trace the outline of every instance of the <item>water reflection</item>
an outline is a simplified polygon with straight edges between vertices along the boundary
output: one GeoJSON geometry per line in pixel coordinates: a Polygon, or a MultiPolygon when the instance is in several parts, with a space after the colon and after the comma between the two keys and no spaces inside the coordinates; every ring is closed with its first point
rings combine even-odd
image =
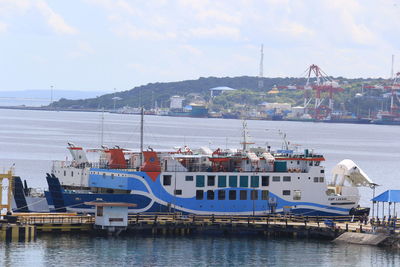
{"type": "Polygon", "coordinates": [[[203,237],[155,237],[98,238],[87,236],[74,236],[66,235],[58,236],[46,235],[39,238],[37,242],[25,244],[21,243],[1,244],[0,249],[4,266],[116,266],[130,266],[134,265],[145,266],[400,266],[400,256],[397,250],[387,249],[369,246],[345,245],[339,245],[324,241],[297,239],[267,239],[263,237],[250,236],[234,237],[211,236],[203,237]]]}

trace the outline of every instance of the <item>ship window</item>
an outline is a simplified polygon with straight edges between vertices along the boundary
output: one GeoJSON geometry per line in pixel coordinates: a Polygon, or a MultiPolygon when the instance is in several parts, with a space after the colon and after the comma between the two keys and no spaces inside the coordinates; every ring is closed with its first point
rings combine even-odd
{"type": "Polygon", "coordinates": [[[205,183],[205,176],[203,175],[197,175],[196,178],[196,187],[204,187],[205,183]]]}
{"type": "Polygon", "coordinates": [[[225,190],[219,190],[218,193],[218,200],[225,200],[226,196],[225,190]]]}
{"type": "Polygon", "coordinates": [[[269,191],[267,190],[262,190],[261,193],[262,200],[268,200],[269,196],[269,191]]]}
{"type": "Polygon", "coordinates": [[[289,176],[283,176],[283,182],[290,182],[291,181],[291,177],[289,176]]]}
{"type": "Polygon", "coordinates": [[[310,161],[309,166],[313,166],[313,161],[310,161]]]}
{"type": "Polygon", "coordinates": [[[207,185],[210,186],[215,186],[215,176],[208,176],[207,179],[208,177],[207,181],[207,185]]]}
{"type": "Polygon", "coordinates": [[[256,190],[252,190],[251,193],[251,200],[258,200],[258,191],[256,190]]]}
{"type": "Polygon", "coordinates": [[[300,161],[297,161],[297,165],[301,164],[300,163],[300,161]]]}
{"type": "Polygon", "coordinates": [[[282,193],[282,195],[287,195],[285,196],[290,195],[290,190],[283,190],[282,193]]]}
{"type": "Polygon", "coordinates": [[[66,176],[66,171],[64,169],[64,176],[66,176]]]}
{"type": "Polygon", "coordinates": [[[73,171],[71,171],[71,175],[73,178],[73,171]]]}
{"type": "Polygon", "coordinates": [[[318,177],[314,177],[314,182],[317,183],[318,183],[319,179],[318,177]]]}
{"type": "Polygon", "coordinates": [[[229,176],[229,186],[232,187],[237,187],[237,176],[229,176]]]}
{"type": "Polygon", "coordinates": [[[299,190],[294,190],[293,196],[293,200],[301,200],[301,191],[299,190]]]}
{"type": "Polygon", "coordinates": [[[229,200],[236,200],[236,190],[229,190],[229,200]]]}
{"type": "Polygon", "coordinates": [[[163,175],[163,185],[166,186],[170,186],[171,184],[172,176],[170,175],[163,175]]]}
{"type": "Polygon", "coordinates": [[[207,200],[214,200],[214,191],[212,190],[208,190],[207,193],[207,200]]]}
{"type": "Polygon", "coordinates": [[[319,182],[323,183],[324,181],[324,177],[319,177],[319,182]]]}
{"type": "Polygon", "coordinates": [[[318,162],[317,160],[315,163],[315,166],[319,166],[320,164],[319,160],[318,162]]]}
{"type": "Polygon", "coordinates": [[[322,169],[321,168],[320,173],[324,173],[324,169],[322,169]]]}
{"type": "Polygon", "coordinates": [[[262,176],[262,186],[269,186],[269,176],[262,176]]]}
{"type": "Polygon", "coordinates": [[[259,187],[259,176],[251,176],[251,187],[259,187]]]}
{"type": "Polygon", "coordinates": [[[175,191],[175,195],[182,195],[182,190],[180,189],[176,189],[175,191]]]}
{"type": "Polygon", "coordinates": [[[273,176],[272,179],[272,181],[276,182],[280,182],[280,176],[273,176]]]}
{"type": "Polygon", "coordinates": [[[203,190],[196,190],[196,200],[203,200],[204,196],[204,194],[203,190]]]}
{"type": "Polygon", "coordinates": [[[193,176],[186,176],[185,179],[185,181],[193,181],[194,180],[193,176]]]}
{"type": "Polygon", "coordinates": [[[103,215],[103,207],[101,206],[97,206],[96,212],[97,210],[96,215],[98,217],[102,217],[103,215]]]}
{"type": "Polygon", "coordinates": [[[218,187],[226,187],[226,176],[218,176],[218,187]]]}
{"type": "Polygon", "coordinates": [[[247,190],[240,190],[240,200],[247,200],[247,190]]]}
{"type": "Polygon", "coordinates": [[[248,176],[240,176],[240,187],[248,187],[248,176]]]}

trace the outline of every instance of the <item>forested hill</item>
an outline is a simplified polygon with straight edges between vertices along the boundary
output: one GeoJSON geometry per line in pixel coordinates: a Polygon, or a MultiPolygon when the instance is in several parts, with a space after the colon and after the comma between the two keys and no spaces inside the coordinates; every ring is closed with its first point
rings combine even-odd
{"type": "MultiPolygon", "coordinates": [[[[305,84],[305,78],[263,78],[264,86],[259,90],[258,85],[259,77],[240,76],[242,77],[224,77],[220,78],[214,77],[200,78],[196,80],[190,80],[174,82],[156,83],[150,83],[146,85],[136,87],[130,90],[103,95],[95,98],[76,100],[61,99],[53,103],[53,107],[66,109],[70,108],[79,109],[92,109],[103,108],[108,109],[113,108],[115,102],[116,108],[128,105],[132,107],[137,107],[142,105],[146,108],[153,107],[156,102],[160,106],[166,107],[171,96],[175,95],[186,96],[190,94],[196,94],[200,95],[207,100],[210,94],[209,88],[221,86],[227,86],[236,89],[257,93],[267,93],[274,86],[283,86],[296,84],[301,85],[305,84]],[[121,100],[114,101],[113,97],[119,97],[121,100]]],[[[372,79],[345,79],[340,77],[335,80],[348,83],[370,81],[372,79]]]]}

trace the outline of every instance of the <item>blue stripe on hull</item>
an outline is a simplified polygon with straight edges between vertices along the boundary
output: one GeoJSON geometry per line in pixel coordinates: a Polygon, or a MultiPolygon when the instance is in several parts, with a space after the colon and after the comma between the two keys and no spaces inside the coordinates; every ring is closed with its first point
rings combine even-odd
{"type": "MultiPolygon", "coordinates": [[[[106,202],[118,202],[133,203],[138,206],[134,208],[130,208],[130,210],[144,209],[151,203],[151,199],[145,196],[134,194],[90,194],[68,193],[63,193],[63,197],[67,207],[70,207],[76,209],[89,209],[94,207],[83,204],[85,202],[93,201],[101,199],[106,202]]],[[[211,214],[219,212],[232,213],[237,212],[251,214],[253,213],[253,200],[243,201],[238,200],[234,203],[241,203],[241,208],[237,207],[232,202],[230,208],[225,205],[226,209],[223,209],[224,203],[220,203],[217,210],[210,209],[205,212],[211,214]]],[[[316,209],[310,208],[293,208],[290,213],[294,214],[308,216],[334,216],[343,215],[343,213],[333,211],[331,212],[322,211],[317,208],[316,209]]],[[[182,206],[171,204],[169,205],[165,205],[155,202],[149,208],[144,211],[149,212],[173,212],[175,207],[176,211],[181,212],[184,214],[190,213],[180,207],[182,206]]],[[[262,213],[269,213],[269,208],[265,201],[254,201],[255,212],[262,213]]],[[[197,205],[202,205],[201,203],[210,202],[206,207],[211,209],[218,201],[212,200],[206,200],[197,205]]],[[[46,198],[49,205],[53,205],[50,193],[45,191],[46,198]]],[[[191,209],[193,213],[204,212],[204,210],[191,209]]],[[[228,201],[219,201],[220,202],[230,203],[228,201]]],[[[280,205],[278,205],[277,210],[281,209],[280,205]]],[[[184,205],[183,208],[187,208],[184,205]]]]}
{"type": "MultiPolygon", "coordinates": [[[[86,209],[93,208],[93,206],[89,206],[82,203],[87,202],[101,200],[107,202],[116,202],[133,203],[138,206],[133,209],[142,209],[147,207],[151,203],[151,199],[147,197],[142,195],[130,194],[99,194],[77,193],[63,193],[64,202],[67,208],[77,208],[86,209]]],[[[49,192],[44,192],[49,205],[53,205],[53,201],[49,192]]]]}
{"type": "MultiPolygon", "coordinates": [[[[89,177],[89,183],[94,187],[121,189],[132,190],[132,193],[138,193],[149,194],[155,201],[151,207],[147,207],[152,202],[152,198],[136,194],[84,194],[63,192],[64,203],[67,207],[82,208],[92,208],[82,203],[88,201],[93,201],[99,199],[109,202],[124,202],[137,204],[136,209],[145,209],[150,212],[164,212],[173,211],[173,206],[178,211],[194,213],[211,214],[219,213],[236,214],[252,214],[253,211],[259,214],[269,213],[271,210],[267,200],[261,200],[261,190],[257,188],[258,196],[258,200],[250,200],[252,188],[234,188],[214,189],[214,200],[207,200],[207,193],[204,192],[204,200],[197,200],[195,196],[185,198],[178,196],[171,195],[164,187],[161,183],[160,175],[154,182],[145,172],[134,172],[114,170],[92,169],[101,174],[91,174],[89,177]],[[236,200],[228,200],[229,190],[236,190],[236,200]],[[218,200],[218,191],[225,191],[225,200],[218,200]],[[240,196],[239,191],[246,191],[246,200],[240,200],[240,196]],[[110,175],[113,173],[124,174],[122,176],[110,175]]],[[[268,198],[274,198],[276,202],[275,210],[280,211],[286,206],[292,207],[292,213],[314,216],[318,216],[339,215],[348,214],[349,209],[329,206],[320,203],[302,202],[296,202],[288,201],[270,192],[268,198]]],[[[46,194],[49,205],[53,204],[50,194],[46,194]]]]}

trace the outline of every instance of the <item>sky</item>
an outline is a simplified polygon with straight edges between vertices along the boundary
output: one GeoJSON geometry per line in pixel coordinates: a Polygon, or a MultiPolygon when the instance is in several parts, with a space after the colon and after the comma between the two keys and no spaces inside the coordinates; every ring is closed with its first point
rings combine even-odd
{"type": "Polygon", "coordinates": [[[260,55],[260,45],[264,44],[264,77],[301,77],[309,65],[318,64],[328,75],[352,78],[359,77],[390,77],[392,55],[395,55],[395,72],[400,70],[400,0],[192,0],[47,0],[0,0],[0,91],[55,88],[66,90],[86,90],[123,91],[146,83],[177,81],[202,77],[255,76],[259,75],[260,55]]]}

